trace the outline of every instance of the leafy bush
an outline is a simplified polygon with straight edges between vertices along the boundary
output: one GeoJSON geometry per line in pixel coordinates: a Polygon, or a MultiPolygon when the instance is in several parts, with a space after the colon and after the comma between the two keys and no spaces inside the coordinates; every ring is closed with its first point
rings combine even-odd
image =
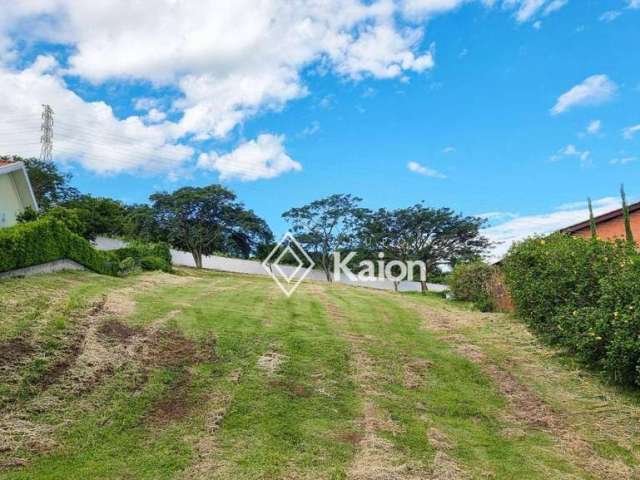
{"type": "Polygon", "coordinates": [[[585,364],[602,370],[617,383],[640,386],[640,256],[636,250],[623,242],[616,243],[572,237],[558,234],[545,238],[530,239],[514,246],[505,261],[506,279],[518,313],[537,333],[550,342],[568,348],[585,364]]]}
{"type": "Polygon", "coordinates": [[[450,275],[449,280],[449,285],[455,298],[459,300],[473,302],[480,311],[491,311],[495,310],[495,303],[490,293],[489,286],[491,279],[495,272],[495,268],[483,262],[475,262],[458,264],[450,275]]]}
{"type": "Polygon", "coordinates": [[[99,251],[93,248],[89,242],[80,236],[72,232],[61,222],[53,218],[44,218],[35,221],[0,230],[0,272],[22,268],[67,258],[75,261],[89,269],[99,273],[113,275],[117,274],[118,260],[112,253],[99,251]]]}
{"type": "Polygon", "coordinates": [[[137,268],[136,261],[132,257],[128,257],[124,259],[119,263],[118,274],[121,276],[126,276],[134,272],[137,268]]]}
{"type": "Polygon", "coordinates": [[[171,254],[169,246],[165,243],[154,243],[132,242],[125,247],[111,252],[121,261],[127,258],[132,258],[136,266],[146,270],[154,270],[171,271],[171,254]],[[152,257],[154,260],[143,262],[143,259],[151,259],[152,257]],[[149,268],[145,267],[147,264],[149,268]]]}
{"type": "Polygon", "coordinates": [[[171,269],[171,264],[167,263],[165,259],[155,256],[144,256],[140,261],[140,265],[143,270],[150,271],[162,271],[169,272],[171,269]]]}

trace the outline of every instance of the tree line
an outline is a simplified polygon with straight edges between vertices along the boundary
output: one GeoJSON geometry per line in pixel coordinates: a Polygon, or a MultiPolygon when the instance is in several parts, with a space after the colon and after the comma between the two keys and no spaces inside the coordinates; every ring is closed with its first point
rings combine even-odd
{"type": "MultiPolygon", "coordinates": [[[[25,163],[41,212],[27,211],[21,215],[21,222],[30,221],[44,215],[55,217],[72,230],[91,240],[99,236],[109,236],[153,242],[165,242],[177,249],[190,252],[197,267],[201,269],[203,257],[214,254],[264,260],[276,246],[273,233],[267,223],[239,200],[234,192],[222,185],[181,188],[173,192],[159,192],[151,195],[148,204],[127,205],[117,200],[83,194],[71,186],[71,175],[60,171],[55,164],[38,160],[11,157],[25,163]]],[[[372,210],[362,207],[362,198],[347,194],[336,194],[288,210],[282,215],[297,240],[331,282],[333,271],[333,252],[355,252],[352,263],[383,257],[388,260],[421,261],[427,266],[427,273],[432,276],[441,275],[441,266],[479,259],[489,246],[489,241],[480,233],[485,220],[477,217],[463,215],[448,208],[430,208],[421,203],[405,208],[372,210]]]]}

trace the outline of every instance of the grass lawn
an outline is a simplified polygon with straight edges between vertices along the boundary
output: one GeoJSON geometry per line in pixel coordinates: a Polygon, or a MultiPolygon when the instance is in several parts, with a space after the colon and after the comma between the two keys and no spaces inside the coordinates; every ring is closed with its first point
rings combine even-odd
{"type": "Polygon", "coordinates": [[[433,296],[401,294],[308,282],[289,299],[283,296],[271,279],[184,269],[174,275],[150,273],[119,279],[76,271],[0,282],[0,479],[464,479],[640,479],[640,405],[636,394],[610,387],[560,354],[539,344],[519,321],[504,315],[479,313],[433,296]]]}

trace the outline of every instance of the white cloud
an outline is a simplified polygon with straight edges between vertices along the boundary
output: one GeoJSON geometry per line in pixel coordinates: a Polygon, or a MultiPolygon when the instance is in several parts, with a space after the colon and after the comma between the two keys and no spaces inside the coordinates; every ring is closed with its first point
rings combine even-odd
{"type": "Polygon", "coordinates": [[[589,123],[589,124],[586,129],[586,133],[590,135],[594,135],[600,132],[602,127],[602,122],[599,120],[594,120],[589,123]]]}
{"type": "Polygon", "coordinates": [[[515,18],[520,23],[526,22],[532,19],[541,12],[545,15],[549,15],[567,5],[568,0],[501,0],[455,0],[402,0],[403,12],[410,17],[419,18],[428,18],[454,10],[468,3],[479,3],[489,8],[501,2],[503,9],[515,10],[515,18]]]}
{"type": "Polygon", "coordinates": [[[335,57],[336,68],[339,73],[357,80],[367,75],[378,78],[397,78],[407,71],[422,72],[435,66],[433,44],[429,51],[421,55],[416,55],[411,51],[420,41],[422,34],[420,30],[412,30],[402,33],[397,32],[391,24],[387,23],[365,28],[355,41],[348,43],[335,57]]]}
{"type": "Polygon", "coordinates": [[[542,22],[538,20],[539,21],[534,22],[533,24],[533,28],[537,30],[540,30],[542,27],[542,22]]]}
{"type": "Polygon", "coordinates": [[[636,161],[638,157],[628,156],[626,157],[615,158],[608,162],[612,165],[625,165],[636,161]]]}
{"type": "Polygon", "coordinates": [[[544,14],[548,15],[562,8],[567,5],[569,0],[553,0],[545,7],[544,14]]]}
{"type": "Polygon", "coordinates": [[[410,161],[407,165],[408,170],[412,172],[417,173],[421,175],[430,177],[435,178],[445,179],[447,177],[441,173],[436,170],[420,164],[419,162],[410,161]]]}
{"type": "Polygon", "coordinates": [[[636,133],[640,132],[640,124],[632,126],[623,129],[623,135],[625,139],[629,140],[633,139],[636,133]]]}
{"type": "Polygon", "coordinates": [[[218,171],[221,180],[230,180],[235,179],[243,181],[250,181],[273,178],[290,171],[298,171],[302,170],[301,164],[295,161],[286,153],[284,145],[284,135],[261,134],[256,139],[242,143],[232,152],[221,155],[215,152],[201,154],[198,160],[198,167],[205,170],[218,171]]]}
{"type": "Polygon", "coordinates": [[[320,125],[318,121],[313,121],[310,125],[306,127],[300,132],[299,136],[302,137],[307,137],[312,136],[319,132],[321,130],[320,125]]]}
{"type": "Polygon", "coordinates": [[[456,150],[456,148],[452,146],[446,146],[442,151],[442,153],[447,154],[454,153],[456,150]]]}
{"type": "Polygon", "coordinates": [[[559,97],[555,105],[551,110],[551,114],[556,115],[563,113],[576,106],[591,105],[598,105],[606,102],[614,96],[617,90],[617,85],[606,76],[601,74],[589,77],[580,84],[575,86],[559,97]]]}
{"type": "MultiPolygon", "coordinates": [[[[491,241],[496,243],[490,256],[492,260],[497,260],[503,257],[514,242],[520,241],[534,235],[550,233],[589,219],[587,200],[575,202],[561,206],[550,213],[517,216],[508,220],[489,227],[482,231],[491,241]]],[[[620,207],[620,202],[618,198],[606,197],[593,201],[595,215],[599,215],[616,209],[620,207]]]]}
{"type": "Polygon", "coordinates": [[[41,104],[52,104],[55,114],[54,152],[57,159],[64,162],[73,159],[86,168],[99,173],[108,174],[126,171],[136,171],[152,173],[180,170],[193,154],[193,148],[178,143],[172,132],[171,124],[165,122],[152,125],[145,124],[143,117],[131,116],[125,119],[117,119],[110,106],[101,101],[87,102],[69,90],[61,78],[49,72],[58,68],[48,57],[39,57],[31,66],[21,71],[15,71],[0,67],[0,91],[11,92],[11,95],[0,95],[0,130],[19,133],[3,137],[1,142],[4,153],[13,153],[25,156],[37,156],[39,147],[41,104]]]}
{"type": "Polygon", "coordinates": [[[609,23],[615,20],[620,16],[622,15],[622,12],[618,10],[611,10],[604,12],[601,16],[600,14],[599,20],[603,22],[609,23]]]}
{"type": "MultiPolygon", "coordinates": [[[[357,79],[370,76],[376,78],[405,78],[408,72],[419,73],[434,66],[432,51],[421,51],[422,29],[408,25],[399,25],[393,0],[370,2],[359,0],[302,0],[295,2],[284,0],[217,0],[191,0],[187,2],[155,2],[150,16],[148,3],[117,0],[106,2],[87,2],[83,0],[40,0],[23,7],[9,7],[6,19],[0,19],[0,54],[11,49],[9,32],[18,32],[21,40],[39,39],[71,46],[68,72],[95,83],[111,80],[147,80],[158,86],[166,85],[177,86],[183,97],[172,106],[185,115],[176,127],[176,134],[223,138],[236,126],[265,110],[280,110],[287,102],[308,94],[299,72],[312,65],[319,65],[342,76],[357,79]],[[36,21],[44,22],[43,28],[33,28],[36,21]]],[[[136,108],[147,109],[156,106],[142,102],[136,108]]]]}
{"type": "Polygon", "coordinates": [[[561,149],[555,154],[550,157],[550,161],[555,162],[567,157],[575,157],[579,158],[582,165],[585,166],[589,164],[590,158],[590,151],[581,151],[576,148],[573,144],[570,144],[565,147],[561,149]]]}
{"type": "Polygon", "coordinates": [[[640,0],[626,0],[628,1],[628,5],[627,8],[632,9],[640,9],[640,0]]]}

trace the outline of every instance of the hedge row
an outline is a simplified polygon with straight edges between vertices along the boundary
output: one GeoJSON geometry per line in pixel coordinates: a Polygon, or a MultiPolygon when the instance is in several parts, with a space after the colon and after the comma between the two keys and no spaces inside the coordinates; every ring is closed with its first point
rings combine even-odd
{"type": "Polygon", "coordinates": [[[449,277],[449,286],[455,299],[464,301],[473,302],[476,307],[482,311],[488,312],[496,309],[495,301],[492,296],[490,287],[493,277],[496,273],[496,268],[480,261],[475,262],[457,264],[449,277]]]}
{"type": "Polygon", "coordinates": [[[640,256],[634,248],[623,242],[615,243],[556,234],[545,238],[534,238],[515,245],[505,260],[504,267],[508,287],[518,314],[541,336],[549,342],[569,349],[585,364],[602,370],[616,383],[640,386],[640,256]]]}
{"type": "Polygon", "coordinates": [[[120,263],[127,258],[132,258],[135,265],[142,268],[170,270],[171,260],[168,246],[160,244],[136,244],[129,248],[107,252],[97,250],[86,240],[80,236],[69,231],[63,223],[50,217],[0,230],[0,272],[8,271],[32,266],[67,258],[76,262],[95,272],[108,275],[118,275],[120,271],[120,263]]]}

